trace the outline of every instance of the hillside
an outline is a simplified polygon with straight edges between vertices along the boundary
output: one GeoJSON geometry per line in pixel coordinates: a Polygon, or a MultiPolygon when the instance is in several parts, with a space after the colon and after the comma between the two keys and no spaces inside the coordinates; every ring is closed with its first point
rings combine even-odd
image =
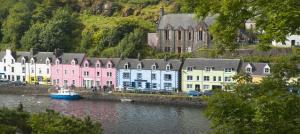
{"type": "Polygon", "coordinates": [[[171,0],[87,0],[9,0],[0,0],[0,26],[1,30],[0,37],[1,43],[0,48],[4,49],[9,47],[16,50],[28,50],[33,47],[43,51],[52,51],[56,48],[61,48],[68,52],[85,52],[90,56],[98,56],[117,57],[121,55],[133,57],[139,52],[146,57],[155,53],[153,50],[146,45],[146,36],[148,32],[155,32],[156,22],[158,20],[160,7],[164,7],[166,12],[170,13],[179,12],[180,8],[179,4],[171,0]]]}

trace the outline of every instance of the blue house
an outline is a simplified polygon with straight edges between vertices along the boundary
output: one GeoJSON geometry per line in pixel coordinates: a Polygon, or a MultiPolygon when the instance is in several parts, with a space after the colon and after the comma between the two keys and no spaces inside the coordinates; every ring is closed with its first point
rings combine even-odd
{"type": "Polygon", "coordinates": [[[117,69],[117,78],[118,88],[124,90],[131,90],[152,91],[174,91],[180,87],[180,71],[182,64],[182,60],[172,59],[169,60],[165,58],[166,59],[122,59],[119,63],[117,69]]]}

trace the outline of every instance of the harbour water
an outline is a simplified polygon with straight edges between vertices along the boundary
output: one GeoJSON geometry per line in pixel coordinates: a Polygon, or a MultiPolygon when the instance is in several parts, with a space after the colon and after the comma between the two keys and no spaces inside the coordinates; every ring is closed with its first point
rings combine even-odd
{"type": "Polygon", "coordinates": [[[53,100],[47,97],[38,96],[10,95],[0,95],[0,106],[3,106],[11,108],[15,108],[21,102],[24,106],[25,110],[31,112],[43,112],[47,109],[52,109],[63,114],[76,116],[77,117],[82,118],[88,115],[95,120],[101,122],[104,133],[109,134],[198,134],[205,133],[210,131],[209,122],[203,115],[204,108],[183,107],[160,105],[139,104],[131,103],[127,103],[104,101],[81,100],[75,101],[53,100]]]}

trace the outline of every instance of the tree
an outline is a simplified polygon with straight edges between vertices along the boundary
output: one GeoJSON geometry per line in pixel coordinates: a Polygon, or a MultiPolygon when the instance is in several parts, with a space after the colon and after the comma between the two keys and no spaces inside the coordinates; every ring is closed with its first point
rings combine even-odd
{"type": "Polygon", "coordinates": [[[256,21],[256,28],[258,33],[260,33],[259,38],[262,43],[269,43],[273,40],[284,42],[288,34],[300,34],[300,7],[299,0],[221,0],[223,1],[215,0],[184,0],[180,3],[183,5],[183,10],[187,12],[195,12],[201,19],[209,15],[218,15],[215,24],[210,28],[210,32],[213,34],[215,42],[222,48],[228,48],[233,49],[237,47],[236,37],[240,28],[243,28],[244,24],[247,20],[251,20],[256,21]]]}
{"type": "Polygon", "coordinates": [[[3,40],[6,43],[11,43],[13,48],[20,48],[20,44],[19,41],[21,38],[25,31],[27,31],[30,25],[31,15],[31,11],[27,4],[26,4],[22,2],[19,2],[13,6],[9,11],[9,15],[7,19],[3,22],[2,26],[3,40]]]}
{"type": "Polygon", "coordinates": [[[43,46],[42,47],[43,41],[41,38],[41,33],[44,29],[46,26],[46,24],[44,23],[37,23],[33,25],[32,25],[30,29],[27,31],[25,33],[21,40],[22,47],[26,49],[27,50],[29,50],[31,48],[36,48],[40,50],[46,50],[48,49],[43,46]]]}
{"type": "MultiPolygon", "coordinates": [[[[276,134],[280,134],[284,133],[295,134],[299,133],[300,129],[300,97],[293,93],[289,92],[289,87],[286,79],[281,78],[277,78],[277,76],[270,76],[263,79],[260,84],[248,83],[243,83],[235,85],[230,87],[234,92],[219,91],[214,95],[208,99],[208,106],[206,114],[211,120],[213,129],[212,133],[217,134],[254,134],[252,133],[263,134],[269,133],[276,134]]],[[[298,85],[297,89],[300,88],[298,85]]]]}

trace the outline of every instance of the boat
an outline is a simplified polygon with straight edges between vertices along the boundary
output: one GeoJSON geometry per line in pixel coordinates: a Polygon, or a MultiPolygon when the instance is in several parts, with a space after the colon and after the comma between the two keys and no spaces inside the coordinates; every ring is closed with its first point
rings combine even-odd
{"type": "Polygon", "coordinates": [[[122,98],[121,100],[120,98],[121,102],[133,102],[133,100],[131,99],[126,98],[122,98]]]}
{"type": "Polygon", "coordinates": [[[77,100],[81,98],[80,94],[75,92],[75,91],[68,89],[62,88],[57,90],[59,91],[56,93],[51,93],[50,96],[52,99],[57,99],[72,100],[77,100]]]}

